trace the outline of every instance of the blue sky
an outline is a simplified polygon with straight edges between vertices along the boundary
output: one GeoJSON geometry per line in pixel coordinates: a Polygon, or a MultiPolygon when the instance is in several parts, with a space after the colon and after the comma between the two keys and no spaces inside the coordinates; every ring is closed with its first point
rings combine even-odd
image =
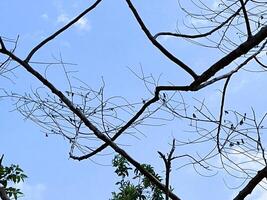
{"type": "MultiPolygon", "coordinates": [[[[34,56],[33,61],[51,61],[62,56],[64,62],[76,63],[67,68],[76,71],[74,75],[85,82],[93,88],[101,88],[102,76],[105,81],[105,91],[107,96],[122,96],[133,102],[152,97],[144,87],[142,83],[130,70],[139,73],[141,65],[145,74],[153,73],[156,78],[161,76],[160,84],[185,84],[191,81],[190,77],[161,54],[151,44],[140,29],[124,1],[104,0],[99,7],[87,15],[74,26],[44,47],[34,56]]],[[[111,198],[111,192],[115,190],[116,177],[111,166],[111,160],[114,154],[102,157],[97,155],[94,159],[79,162],[68,159],[69,143],[60,136],[46,136],[38,126],[29,120],[25,120],[18,112],[14,111],[14,102],[4,98],[0,103],[1,108],[0,123],[1,128],[0,153],[5,153],[5,163],[18,163],[29,177],[20,187],[25,194],[24,200],[51,200],[92,199],[101,200],[111,198]]],[[[94,1],[72,0],[67,1],[59,0],[36,1],[30,0],[21,1],[15,0],[1,1],[0,34],[15,39],[19,34],[19,43],[16,51],[19,56],[25,57],[31,48],[43,39],[58,29],[93,2],[94,1]]],[[[170,148],[168,144],[178,134],[184,134],[188,124],[176,119],[167,126],[155,127],[141,127],[142,132],[146,135],[137,134],[140,140],[128,136],[118,141],[128,145],[125,148],[128,153],[141,162],[153,164],[159,174],[163,169],[163,163],[157,155],[157,149],[165,152],[170,148]]],[[[205,199],[230,199],[238,191],[226,188],[225,181],[232,184],[228,187],[236,187],[235,181],[227,177],[221,172],[216,176],[207,178],[200,176],[191,168],[185,168],[181,170],[173,170],[172,183],[177,195],[186,200],[205,199]]],[[[254,74],[242,71],[239,75],[231,80],[229,92],[226,99],[226,108],[239,110],[241,112],[249,112],[252,105],[259,115],[263,114],[267,95],[257,93],[266,83],[264,73],[254,74]]],[[[133,1],[144,20],[153,33],[159,31],[174,30],[181,15],[176,0],[171,0],[167,3],[160,3],[156,1],[133,1]]],[[[223,54],[212,50],[204,50],[199,47],[194,48],[186,42],[165,37],[160,39],[161,43],[177,55],[189,65],[195,66],[195,71],[200,72],[223,54]]],[[[40,86],[40,83],[33,78],[22,69],[18,67],[13,74],[8,75],[14,82],[4,78],[0,78],[0,88],[5,88],[22,94],[40,86]]],[[[205,99],[213,111],[218,114],[221,84],[218,83],[194,95],[197,99],[205,99]]],[[[55,85],[63,90],[67,90],[67,80],[56,65],[47,69],[47,76],[55,85]]],[[[266,198],[259,188],[251,199],[262,200],[266,198]]],[[[185,94],[186,102],[197,103],[192,99],[193,93],[185,94]]],[[[41,72],[45,71],[44,66],[35,65],[41,72]]],[[[181,151],[194,151],[194,149],[182,149],[181,151]]],[[[105,153],[113,153],[109,148],[105,153]]],[[[214,1],[206,1],[213,5],[214,1]]]]}

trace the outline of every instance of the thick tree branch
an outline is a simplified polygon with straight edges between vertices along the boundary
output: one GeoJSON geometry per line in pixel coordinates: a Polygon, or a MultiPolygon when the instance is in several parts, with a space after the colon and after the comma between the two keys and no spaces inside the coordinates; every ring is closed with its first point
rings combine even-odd
{"type": "MultiPolygon", "coordinates": [[[[24,68],[33,76],[38,79],[41,83],[53,93],[54,103],[58,101],[57,96],[60,100],[60,105],[78,119],[79,123],[86,127],[90,130],[86,137],[90,134],[94,135],[102,145],[90,153],[79,157],[72,155],[72,149],[69,157],[78,160],[83,160],[95,155],[104,149],[110,147],[116,152],[125,158],[158,188],[166,194],[166,200],[170,198],[176,200],[180,200],[173,192],[169,190],[169,182],[171,167],[171,161],[177,157],[172,157],[175,147],[175,139],[173,145],[169,154],[165,155],[159,152],[160,155],[164,161],[166,169],[166,176],[165,185],[160,182],[157,178],[142,167],[142,165],[119,146],[114,141],[127,130],[136,124],[136,122],[141,116],[145,114],[148,107],[160,100],[160,91],[196,91],[201,89],[222,79],[226,79],[222,95],[220,111],[219,122],[215,119],[214,123],[218,123],[218,130],[214,129],[208,133],[207,138],[213,140],[217,130],[217,145],[219,154],[228,140],[220,137],[220,129],[227,125],[222,124],[225,96],[227,86],[231,76],[244,66],[254,58],[260,64],[265,67],[255,56],[262,51],[267,42],[267,25],[263,26],[255,35],[252,35],[249,20],[255,21],[251,11],[247,11],[245,5],[250,0],[237,0],[226,9],[222,9],[220,12],[212,11],[212,18],[204,13],[200,19],[214,19],[212,26],[199,27],[199,29],[193,24],[193,28],[203,34],[191,35],[179,34],[167,32],[158,33],[154,37],[146,26],[135,7],[130,0],[125,0],[134,16],[137,22],[148,39],[156,48],[170,60],[189,74],[194,79],[190,85],[180,86],[159,86],[155,88],[154,96],[140,107],[139,111],[132,116],[123,126],[117,129],[114,125],[116,132],[112,129],[115,133],[111,139],[106,132],[101,130],[103,125],[105,128],[104,113],[104,105],[101,105],[102,113],[102,120],[103,124],[98,127],[98,121],[93,121],[93,117],[86,117],[87,111],[78,107],[60,90],[40,73],[32,67],[30,61],[37,51],[69,28],[84,16],[95,8],[103,0],[94,0],[94,3],[71,21],[60,29],[42,41],[31,50],[25,60],[18,57],[14,54],[14,50],[7,50],[3,41],[0,36],[0,53],[4,54],[24,68]],[[219,50],[223,40],[230,46],[226,46],[227,50],[231,49],[233,44],[236,48],[205,70],[200,76],[195,73],[194,69],[187,65],[156,40],[159,35],[169,35],[179,37],[194,39],[208,36],[216,32],[219,34],[224,26],[226,30],[221,36],[220,41],[216,44],[219,50]],[[233,32],[227,30],[234,26],[234,21],[243,9],[244,16],[239,17],[245,20],[248,36],[247,40],[238,46],[234,42],[237,37],[228,37],[228,34],[233,32]],[[242,63],[230,72],[214,78],[215,74],[239,58],[242,63]],[[204,33],[200,30],[211,30],[204,33]],[[248,58],[244,56],[250,51],[248,58]],[[238,4],[238,10],[235,9],[238,4]],[[206,29],[212,27],[212,30],[206,29]],[[219,21],[216,17],[220,17],[219,21]],[[217,27],[214,28],[214,23],[217,27]],[[253,48],[256,52],[255,54],[253,48]]],[[[250,194],[253,190],[262,180],[265,176],[267,179],[267,167],[258,172],[256,176],[252,178],[243,190],[241,190],[234,200],[243,199],[250,194]]],[[[189,157],[202,166],[201,162],[209,157],[213,157],[213,150],[207,156],[198,161],[191,156],[186,154],[178,157],[189,157]]],[[[204,101],[201,105],[201,109],[195,109],[204,116],[206,121],[212,122],[212,119],[202,111],[202,106],[205,106],[204,101]]],[[[244,26],[243,21],[235,27],[243,36],[244,26]]],[[[4,197],[6,189],[0,186],[0,198],[6,200],[10,199],[4,197]]],[[[179,116],[179,108],[177,105],[171,112],[179,116]]],[[[72,127],[77,128],[75,133],[79,133],[83,134],[76,125],[71,123],[72,127]]],[[[201,122],[194,113],[192,120],[196,122],[201,122]]],[[[261,144],[261,139],[257,131],[258,137],[257,145],[261,144]]],[[[242,139],[244,148],[248,141],[242,139]]],[[[237,163],[237,168],[246,173],[237,163]]],[[[261,146],[263,158],[265,160],[263,147],[261,146]]],[[[259,127],[255,119],[255,125],[258,131],[259,127]]],[[[214,156],[218,154],[215,143],[215,152],[214,156]]],[[[243,132],[235,132],[241,135],[245,135],[243,132]]],[[[243,153],[241,150],[240,153],[246,155],[246,148],[243,153]]],[[[251,153],[252,160],[257,161],[251,153]]],[[[184,118],[189,119],[186,112],[184,118]]],[[[199,138],[192,143],[198,143],[199,138]]],[[[184,101],[183,99],[184,110],[186,110],[184,101]]],[[[234,162],[229,157],[230,163],[234,162]]],[[[207,109],[210,115],[214,115],[207,109]]],[[[259,24],[259,28],[264,23],[259,24]]],[[[100,102],[104,102],[103,97],[100,102]]],[[[197,129],[199,125],[194,125],[197,129]]],[[[200,130],[195,131],[200,134],[200,130]]],[[[63,120],[69,121],[63,117],[63,120]]],[[[78,144],[83,147],[82,143],[78,144]]],[[[246,135],[246,139],[250,137],[246,135]]],[[[252,137],[251,141],[255,141],[252,137]]],[[[208,41],[211,38],[207,37],[208,41]]],[[[73,142],[74,146],[77,143],[73,142]]]]}
{"type": "MultiPolygon", "coordinates": [[[[155,185],[156,186],[165,193],[169,191],[167,189],[166,191],[166,186],[159,181],[156,177],[143,168],[141,164],[135,160],[121,148],[117,145],[104,134],[98,130],[98,128],[92,124],[82,112],[79,108],[75,107],[71,101],[60,91],[50,82],[46,79],[38,72],[30,66],[28,62],[22,60],[12,53],[6,50],[0,49],[0,53],[2,53],[8,56],[15,61],[25,68],[27,71],[35,77],[49,89],[58,97],[60,98],[62,102],[64,102],[69,109],[80,118],[83,123],[95,134],[95,136],[101,140],[109,146],[116,152],[123,156],[125,158],[155,185]]],[[[169,195],[173,200],[179,200],[181,199],[174,194],[175,193],[170,192],[169,195]]]]}
{"type": "Polygon", "coordinates": [[[242,68],[248,64],[252,59],[255,59],[257,62],[257,58],[256,56],[262,52],[262,51],[265,47],[267,43],[267,40],[265,40],[265,41],[259,50],[252,55],[248,57],[245,61],[238,65],[236,68],[229,72],[220,76],[214,78],[209,81],[206,82],[200,85],[195,89],[198,90],[199,90],[212,84],[223,79],[225,79],[232,75],[236,73],[242,68]]]}
{"type": "Polygon", "coordinates": [[[209,79],[213,76],[219,71],[231,63],[236,59],[245,54],[253,48],[254,48],[258,45],[265,39],[267,38],[267,26],[264,26],[258,33],[250,38],[239,46],[234,50],[218,61],[209,68],[209,69],[202,73],[200,77],[191,84],[191,86],[196,87],[203,83],[209,79]]]}
{"type": "Polygon", "coordinates": [[[0,38],[0,50],[3,51],[7,51],[4,43],[1,37],[0,38]]]}
{"type": "Polygon", "coordinates": [[[257,175],[252,178],[248,183],[239,193],[233,200],[242,200],[246,198],[262,180],[263,178],[267,178],[267,167],[263,168],[262,170],[258,171],[257,175]]]}
{"type": "MultiPolygon", "coordinates": [[[[146,102],[136,114],[111,138],[111,141],[114,141],[127,129],[139,118],[150,105],[158,101],[159,99],[159,95],[160,91],[189,91],[191,87],[187,86],[157,86],[155,90],[155,94],[153,98],[146,102]]],[[[105,149],[108,145],[109,144],[105,143],[96,149],[94,151],[82,156],[75,156],[71,154],[70,153],[70,158],[77,160],[82,160],[87,159],[95,155],[105,149]]]]}

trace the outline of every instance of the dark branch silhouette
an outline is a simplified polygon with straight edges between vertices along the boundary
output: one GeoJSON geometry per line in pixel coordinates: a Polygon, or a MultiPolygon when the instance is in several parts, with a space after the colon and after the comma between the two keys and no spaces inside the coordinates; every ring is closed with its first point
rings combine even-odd
{"type": "MultiPolygon", "coordinates": [[[[266,175],[265,145],[262,138],[265,127],[266,113],[260,120],[253,108],[251,114],[229,109],[225,106],[226,88],[231,89],[228,83],[233,76],[237,77],[241,70],[251,71],[250,64],[254,64],[261,73],[267,71],[261,55],[266,54],[267,35],[266,2],[247,0],[220,1],[215,8],[200,0],[189,0],[185,6],[182,1],[178,0],[178,8],[182,11],[183,25],[177,23],[177,32],[165,31],[153,34],[141,16],[138,10],[130,0],[124,0],[139,26],[151,44],[178,67],[185,71],[185,74],[194,79],[189,83],[163,85],[152,75],[146,76],[142,70],[141,75],[134,73],[144,84],[145,88],[150,92],[151,97],[140,102],[130,102],[122,96],[104,97],[105,81],[99,90],[93,89],[80,79],[80,86],[74,85],[67,69],[68,63],[60,59],[50,63],[35,61],[31,61],[32,57],[43,47],[69,29],[83,17],[99,7],[101,0],[97,0],[63,27],[53,33],[31,49],[25,60],[16,54],[18,38],[13,40],[0,35],[0,54],[2,55],[0,63],[0,76],[12,80],[8,75],[18,67],[23,68],[40,82],[43,86],[22,95],[13,92],[5,88],[1,88],[0,98],[10,98],[14,101],[15,109],[25,117],[37,123],[44,131],[46,135],[53,134],[63,136],[70,144],[69,158],[81,161],[100,154],[103,150],[110,148],[122,156],[147,178],[158,188],[165,193],[165,199],[180,199],[170,187],[171,170],[174,166],[180,169],[189,166],[193,167],[198,174],[212,176],[221,171],[237,179],[245,181],[246,185],[235,198],[235,200],[244,199],[253,191],[256,186],[261,184],[266,175]],[[166,155],[158,151],[165,165],[165,184],[161,183],[156,177],[144,168],[141,164],[125,151],[123,147],[117,143],[117,139],[126,135],[137,137],[137,133],[144,134],[139,130],[140,126],[155,126],[151,121],[156,121],[158,126],[163,124],[160,122],[170,122],[177,119],[182,120],[188,124],[188,132],[192,134],[181,139],[175,135],[170,152],[166,155]],[[196,66],[190,66],[176,56],[177,52],[172,52],[159,41],[160,36],[170,36],[177,40],[184,39],[193,50],[196,46],[204,51],[208,48],[220,53],[220,58],[207,67],[198,75],[196,66]],[[219,109],[218,115],[211,111],[205,100],[194,98],[195,105],[191,106],[184,97],[189,93],[194,93],[224,80],[225,84],[222,88],[222,97],[221,102],[214,102],[219,109]],[[33,65],[55,65],[57,64],[61,66],[67,79],[68,91],[61,91],[46,75],[35,69],[33,65]],[[204,146],[206,150],[174,156],[174,150],[184,146],[197,148],[204,146]],[[246,166],[253,163],[253,167],[246,166]],[[237,155],[241,159],[236,159],[237,155]],[[11,44],[13,48],[9,48],[11,44]]],[[[4,191],[0,187],[0,196],[4,199],[4,191]]],[[[194,56],[188,51],[190,59],[194,56]]]]}

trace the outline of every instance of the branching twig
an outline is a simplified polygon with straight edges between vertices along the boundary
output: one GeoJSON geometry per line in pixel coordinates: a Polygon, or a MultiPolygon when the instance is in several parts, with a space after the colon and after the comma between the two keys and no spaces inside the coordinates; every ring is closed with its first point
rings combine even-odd
{"type": "Polygon", "coordinates": [[[173,154],[175,150],[175,139],[173,139],[172,143],[172,147],[170,151],[167,155],[166,157],[163,153],[162,154],[159,150],[158,152],[160,156],[163,160],[165,165],[165,183],[167,193],[166,191],[165,195],[165,200],[169,200],[170,183],[170,179],[171,165],[171,161],[174,159],[173,154]]]}
{"type": "Polygon", "coordinates": [[[200,77],[191,84],[191,86],[198,87],[198,86],[206,81],[216,74],[217,72],[221,70],[232,62],[236,59],[245,54],[250,50],[253,48],[254,48],[264,40],[267,38],[267,26],[264,26],[257,34],[251,37],[246,41],[240,45],[234,50],[218,61],[210,67],[204,72],[202,73],[200,77]]]}
{"type": "Polygon", "coordinates": [[[178,65],[183,69],[195,79],[199,78],[198,77],[198,75],[188,66],[180,60],[177,58],[166,49],[159,43],[156,40],[152,35],[145,25],[143,21],[139,15],[137,11],[133,5],[130,0],[126,0],[127,3],[130,9],[134,15],[137,21],[148,38],[152,43],[155,46],[167,57],[172,61],[178,65]]]}
{"type": "MultiPolygon", "coordinates": [[[[38,79],[41,82],[48,88],[49,88],[51,92],[61,99],[72,112],[77,115],[80,119],[95,135],[95,136],[101,140],[109,146],[115,151],[124,157],[134,166],[144,175],[154,184],[161,190],[165,193],[167,192],[166,187],[165,185],[160,182],[159,181],[159,180],[146,170],[144,169],[140,163],[135,160],[121,148],[117,145],[104,134],[93,124],[92,124],[79,108],[75,107],[73,103],[59,90],[50,82],[46,79],[38,72],[30,66],[28,62],[22,60],[16,56],[12,53],[8,51],[1,50],[0,52],[8,56],[25,68],[28,72],[38,79]]],[[[175,193],[170,192],[169,194],[172,199],[174,200],[178,200],[181,199],[174,194],[175,193]]]]}

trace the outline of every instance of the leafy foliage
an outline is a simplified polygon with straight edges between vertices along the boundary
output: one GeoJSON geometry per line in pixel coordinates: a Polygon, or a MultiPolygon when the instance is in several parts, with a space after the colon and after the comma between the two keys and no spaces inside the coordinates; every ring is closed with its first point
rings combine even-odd
{"type": "Polygon", "coordinates": [[[16,200],[23,194],[20,190],[20,189],[13,187],[10,186],[10,184],[17,184],[24,180],[24,179],[28,177],[26,176],[21,168],[17,165],[12,164],[9,166],[3,166],[2,163],[4,155],[2,155],[0,159],[0,186],[2,186],[6,192],[7,196],[16,200]]]}
{"type": "MultiPolygon", "coordinates": [[[[112,162],[114,168],[115,166],[115,172],[121,179],[120,181],[115,184],[119,186],[119,191],[118,193],[114,192],[113,191],[112,196],[111,200],[163,200],[163,192],[156,187],[149,179],[145,177],[140,173],[138,169],[133,170],[130,166],[129,162],[123,157],[119,155],[116,155],[112,162]]],[[[142,167],[152,174],[160,181],[163,179],[159,176],[159,175],[155,173],[153,168],[151,165],[143,164],[142,163],[142,167]]]]}

